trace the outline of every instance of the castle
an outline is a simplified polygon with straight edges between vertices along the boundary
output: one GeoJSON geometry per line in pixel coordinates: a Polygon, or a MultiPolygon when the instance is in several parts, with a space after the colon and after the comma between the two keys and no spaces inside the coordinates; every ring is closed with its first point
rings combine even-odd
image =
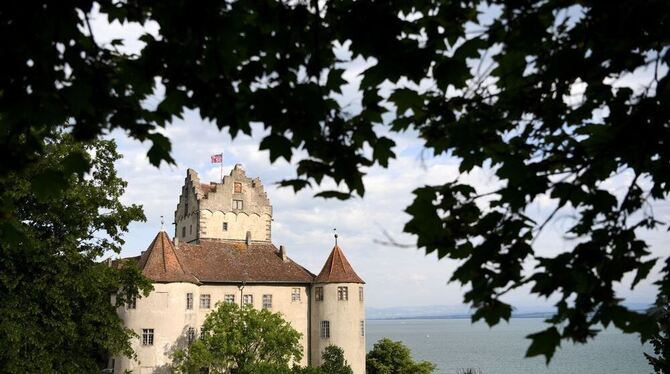
{"type": "MultiPolygon", "coordinates": [[[[111,362],[115,374],[128,370],[139,374],[169,372],[170,354],[175,348],[182,348],[196,337],[199,327],[217,302],[230,302],[279,312],[302,336],[303,357],[299,364],[317,366],[321,364],[321,353],[326,346],[333,344],[343,348],[346,359],[356,374],[365,374],[364,281],[357,275],[336,243],[319,274],[315,275],[289,258],[284,247],[276,248],[271,241],[272,207],[260,179],[247,177],[242,167],[238,165],[219,183],[201,184],[197,172],[188,170],[174,217],[175,231],[173,241],[162,229],[141,256],[120,260],[137,262],[143,274],[153,282],[154,289],[149,295],[117,310],[125,325],[140,336],[133,344],[137,359],[118,357],[111,362]]],[[[315,251],[323,245],[315,244],[315,251]]]]}

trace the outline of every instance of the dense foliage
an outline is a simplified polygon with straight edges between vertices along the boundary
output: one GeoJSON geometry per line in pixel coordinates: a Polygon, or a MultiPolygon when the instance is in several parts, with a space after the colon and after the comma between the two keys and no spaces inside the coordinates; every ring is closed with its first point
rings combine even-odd
{"type": "Polygon", "coordinates": [[[322,353],[322,363],[319,368],[321,373],[326,374],[354,374],[351,368],[348,364],[344,357],[344,351],[340,347],[332,345],[328,345],[322,353]]]}
{"type": "Polygon", "coordinates": [[[393,341],[387,338],[383,338],[374,344],[373,349],[367,353],[366,360],[366,374],[428,374],[433,373],[436,369],[436,365],[427,361],[423,361],[417,362],[412,359],[410,349],[399,341],[393,341]]]}
{"type": "Polygon", "coordinates": [[[650,339],[654,354],[649,354],[645,353],[645,356],[653,368],[655,373],[660,374],[670,374],[670,305],[666,302],[661,306],[652,310],[652,315],[656,318],[659,326],[659,333],[650,339]]]}
{"type": "Polygon", "coordinates": [[[286,322],[279,313],[273,313],[265,309],[258,310],[248,306],[241,308],[233,303],[218,303],[216,308],[208,314],[201,328],[200,338],[186,348],[178,350],[173,354],[173,369],[175,373],[198,374],[204,369],[211,373],[225,373],[244,374],[268,372],[290,373],[289,362],[299,362],[303,354],[299,340],[301,335],[286,322]]]}
{"type": "Polygon", "coordinates": [[[118,200],[127,184],[116,175],[113,162],[120,158],[112,141],[74,142],[68,135],[53,135],[44,139],[42,158],[21,170],[0,175],[0,198],[3,203],[16,203],[14,214],[20,222],[3,228],[3,238],[0,242],[0,344],[0,371],[7,373],[95,373],[107,364],[106,360],[109,354],[133,355],[130,342],[135,333],[124,328],[116,312],[116,307],[149,290],[151,286],[133,266],[118,270],[98,261],[103,254],[118,253],[123,242],[122,237],[130,222],[145,219],[140,206],[125,206],[118,200]],[[58,183],[67,183],[68,189],[57,189],[58,183]],[[112,304],[111,292],[116,292],[116,305],[112,304]],[[46,185],[37,185],[42,180],[46,185]]]}
{"type": "MultiPolygon", "coordinates": [[[[419,248],[461,261],[452,279],[467,286],[464,300],[474,306],[475,318],[494,324],[511,316],[512,307],[501,299],[509,291],[528,284],[534,294],[558,300],[550,328],[532,335],[528,355],[545,355],[548,361],[563,338],[582,343],[597,334],[595,326],[613,324],[626,332],[638,332],[644,341],[659,330],[653,317],[624,308],[613,287],[629,275],[634,286],[646,278],[656,263],[638,232],[660,226],[649,204],[667,198],[670,187],[670,91],[668,69],[670,34],[670,5],[667,0],[615,1],[421,0],[377,1],[368,0],[308,1],[252,0],[192,2],[86,0],[66,4],[38,0],[0,5],[0,62],[0,158],[0,173],[21,172],[39,160],[44,136],[55,126],[66,122],[77,139],[89,139],[120,127],[135,139],[152,142],[148,152],[151,163],[172,162],[169,140],[157,131],[190,108],[232,135],[251,132],[250,122],[261,123],[269,131],[260,144],[274,162],[279,156],[296,163],[297,178],[281,182],[298,190],[331,177],[341,188],[316,195],[341,198],[364,194],[363,175],[373,165],[387,166],[394,154],[389,132],[418,133],[428,154],[458,156],[462,177],[478,166],[492,170],[500,182],[495,189],[477,191],[461,177],[417,189],[405,231],[416,235],[419,248]],[[103,17],[119,22],[155,22],[159,31],[141,37],[145,47],[135,56],[118,51],[119,40],[103,45],[96,40],[88,19],[95,6],[103,17]],[[575,245],[553,258],[536,252],[534,241],[557,215],[566,215],[564,235],[575,245]],[[354,84],[361,101],[337,100],[347,82],[343,74],[350,63],[367,67],[354,84]],[[552,211],[534,221],[528,217],[528,207],[543,198],[553,199],[552,211]],[[626,183],[621,194],[612,193],[604,184],[617,176],[626,183]],[[154,94],[161,98],[156,107],[142,105],[154,94]],[[630,81],[642,82],[633,89],[627,86],[630,81]],[[292,159],[298,149],[303,159],[292,159]],[[535,268],[524,272],[524,263],[535,268]]],[[[0,240],[5,240],[19,222],[16,199],[0,204],[0,240]]],[[[670,261],[665,260],[658,293],[670,294],[670,261]]],[[[34,188],[45,190],[64,188],[38,177],[34,188]]]]}

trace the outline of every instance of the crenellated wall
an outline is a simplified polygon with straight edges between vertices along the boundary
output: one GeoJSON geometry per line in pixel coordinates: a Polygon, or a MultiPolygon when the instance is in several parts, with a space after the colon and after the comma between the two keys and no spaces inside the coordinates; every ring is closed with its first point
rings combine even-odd
{"type": "Polygon", "coordinates": [[[252,241],[271,241],[272,207],[262,184],[259,178],[248,178],[240,165],[236,165],[229,175],[224,177],[221,183],[202,184],[197,173],[189,168],[175,214],[175,238],[184,242],[192,242],[202,239],[220,239],[245,240],[249,231],[252,241]]]}

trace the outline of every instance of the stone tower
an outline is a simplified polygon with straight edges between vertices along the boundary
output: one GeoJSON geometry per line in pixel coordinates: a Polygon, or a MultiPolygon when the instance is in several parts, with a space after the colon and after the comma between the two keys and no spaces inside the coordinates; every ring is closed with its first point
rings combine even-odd
{"type": "Polygon", "coordinates": [[[365,374],[365,324],[364,301],[364,282],[355,272],[345,256],[341,248],[336,243],[319,275],[315,278],[312,295],[313,307],[311,316],[312,322],[311,336],[312,342],[311,353],[313,366],[321,365],[321,354],[328,345],[337,345],[343,349],[345,358],[351,366],[354,374],[365,374]]]}
{"type": "Polygon", "coordinates": [[[175,213],[175,241],[179,242],[194,243],[202,239],[217,239],[263,241],[271,241],[272,207],[260,179],[247,177],[241,165],[237,164],[230,173],[219,183],[201,184],[197,172],[189,168],[175,213]]]}

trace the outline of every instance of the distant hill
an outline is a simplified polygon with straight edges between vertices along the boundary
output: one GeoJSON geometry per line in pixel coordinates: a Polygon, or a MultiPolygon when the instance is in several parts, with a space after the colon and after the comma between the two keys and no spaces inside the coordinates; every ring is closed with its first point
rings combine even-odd
{"type": "MultiPolygon", "coordinates": [[[[429,305],[427,306],[404,306],[380,308],[371,307],[366,309],[366,318],[371,320],[394,319],[447,319],[470,318],[471,314],[470,307],[463,305],[429,305]]],[[[552,315],[553,309],[549,306],[539,306],[537,307],[521,307],[514,310],[512,314],[512,318],[546,318],[552,315]]],[[[633,310],[640,311],[646,310],[652,303],[638,303],[624,303],[625,306],[633,310]]]]}

